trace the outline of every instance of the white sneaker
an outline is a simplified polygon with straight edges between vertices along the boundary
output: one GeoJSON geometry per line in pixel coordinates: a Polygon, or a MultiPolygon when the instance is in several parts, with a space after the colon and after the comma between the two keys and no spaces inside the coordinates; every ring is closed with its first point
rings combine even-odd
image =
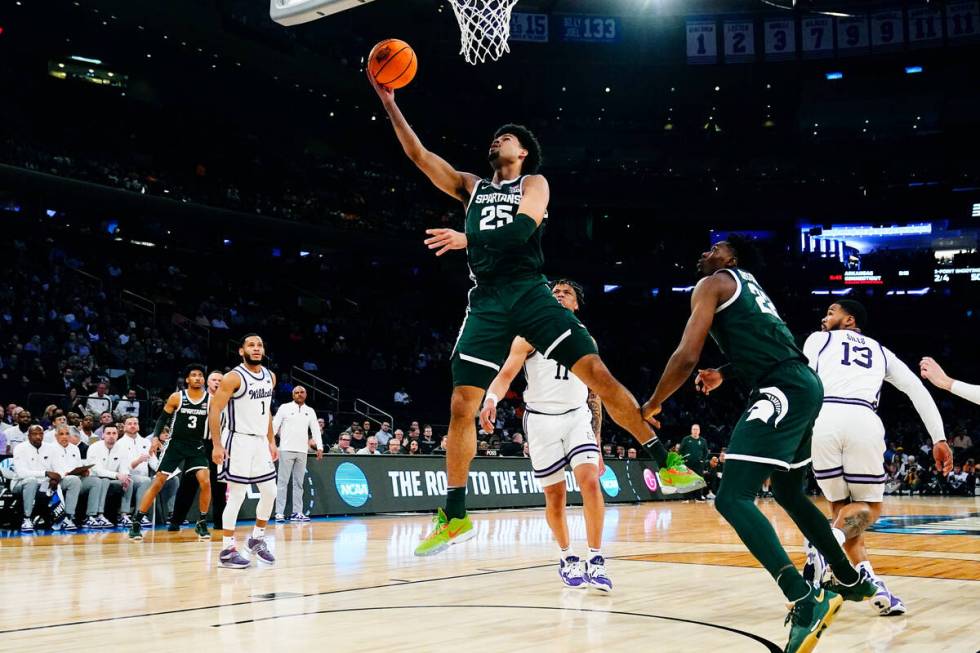
{"type": "Polygon", "coordinates": [[[33,532],[35,529],[32,520],[29,518],[25,517],[22,523],[20,530],[23,532],[33,532]]]}
{"type": "Polygon", "coordinates": [[[609,593],[612,589],[612,583],[607,574],[605,567],[605,561],[602,555],[597,555],[586,561],[585,574],[585,580],[590,588],[603,593],[609,593]]]}
{"type": "Polygon", "coordinates": [[[115,525],[118,527],[129,528],[132,524],[132,520],[128,514],[121,514],[118,523],[115,525]]]}
{"type": "Polygon", "coordinates": [[[116,526],[103,515],[101,514],[97,516],[96,520],[98,524],[98,528],[107,529],[116,527],[116,526]]]}
{"type": "Polygon", "coordinates": [[[62,522],[61,526],[65,530],[77,530],[77,526],[70,517],[66,517],[62,522]]]}
{"type": "Polygon", "coordinates": [[[276,522],[286,522],[287,520],[284,514],[280,513],[276,513],[275,518],[276,522]]]}

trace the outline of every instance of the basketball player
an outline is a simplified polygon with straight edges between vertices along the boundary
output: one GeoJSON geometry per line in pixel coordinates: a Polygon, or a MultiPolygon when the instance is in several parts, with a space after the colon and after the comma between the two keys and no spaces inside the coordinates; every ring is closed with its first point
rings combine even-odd
{"type": "Polygon", "coordinates": [[[930,381],[933,385],[976,404],[980,404],[980,385],[972,385],[953,379],[947,375],[941,366],[932,357],[924,357],[920,362],[920,372],[922,377],[930,381]]]}
{"type": "MultiPolygon", "coordinates": [[[[483,431],[493,432],[498,398],[506,393],[517,373],[523,369],[526,378],[524,432],[528,439],[531,465],[545,495],[547,522],[560,548],[559,575],[565,585],[571,587],[591,587],[602,592],[611,592],[612,584],[606,572],[601,547],[601,539],[604,517],[604,503],[599,482],[603,464],[599,446],[602,415],[601,401],[581,381],[558,363],[544,357],[519,335],[513,341],[509,356],[488,390],[480,415],[483,431]],[[566,464],[571,466],[582,495],[589,552],[583,569],[582,560],[571,550],[565,514],[566,492],[564,469],[566,464]]],[[[553,295],[564,308],[577,314],[584,300],[582,288],[572,280],[560,279],[551,285],[553,295]]]]}
{"type": "MultiPolygon", "coordinates": [[[[853,564],[866,570],[878,589],[870,604],[882,616],[903,614],[906,610],[904,603],[889,591],[882,580],[875,575],[865,547],[864,531],[880,517],[886,477],[884,472],[885,430],[876,410],[883,381],[887,381],[909,397],[934,442],[933,452],[939,469],[947,462],[952,468],[952,454],[945,440],[942,418],[931,396],[913,372],[889,350],[861,332],[868,320],[864,307],[856,301],[843,299],[830,306],[821,322],[821,332],[811,334],[802,348],[811,366],[820,377],[824,390],[823,405],[813,428],[812,454],[814,475],[824,495],[831,504],[834,533],[853,564]]],[[[803,576],[819,587],[823,579],[824,564],[819,552],[807,544],[807,560],[803,576]]]]}
{"type": "MultiPolygon", "coordinates": [[[[775,580],[791,605],[787,621],[792,624],[786,652],[811,651],[842,605],[842,597],[861,601],[874,595],[877,589],[866,572],[853,569],[822,513],[804,493],[805,466],[810,462],[811,432],[823,401],[822,386],[773,304],[747,269],[753,266],[754,249],[748,240],[734,235],[702,254],[697,267],[705,276],[695,287],[691,301],[691,314],[678,348],[672,355],[652,397],[643,407],[644,416],[659,415],[663,403],[682,386],[694,371],[709,333],[729,360],[727,373],[740,378],[751,390],[750,405],[733,429],[727,451],[724,472],[715,503],[718,511],[730,523],[745,545],[775,580]],[[811,587],[791,562],[771,524],[755,504],[756,491],[769,476],[775,499],[829,562],[837,580],[833,590],[811,587]]],[[[706,394],[722,384],[721,370],[699,370],[695,385],[706,394]]]]}
{"type": "Polygon", "coordinates": [[[218,479],[226,482],[229,488],[227,502],[222,519],[223,531],[223,549],[218,557],[221,566],[231,568],[246,568],[251,561],[238,553],[234,533],[239,511],[251,483],[258,486],[260,497],[256,510],[256,520],[251,537],[246,540],[246,550],[263,563],[274,564],[275,560],[264,539],[265,528],[274,506],[276,491],[274,461],[279,458],[272,427],[271,401],[276,383],[275,375],[263,366],[264,344],[261,337],[253,333],[244,337],[238,350],[243,362],[224,375],[217,391],[212,398],[208,420],[214,448],[213,461],[219,468],[218,479]],[[222,443],[221,413],[227,409],[227,435],[222,443]]]}
{"type": "MultiPolygon", "coordinates": [[[[222,529],[222,514],[226,504],[227,485],[217,480],[218,469],[212,460],[213,450],[213,444],[207,429],[204,434],[205,455],[208,461],[209,477],[211,488],[211,508],[213,529],[218,532],[213,534],[213,539],[220,537],[219,533],[222,529]]],[[[178,532],[189,511],[198,488],[196,476],[185,476],[180,483],[175,500],[174,509],[167,527],[167,532],[178,532]]],[[[220,385],[223,374],[217,371],[212,371],[207,378],[206,389],[209,395],[214,395],[220,385]]],[[[221,416],[223,431],[226,422],[225,412],[221,416]]]]}
{"type": "MultiPolygon", "coordinates": [[[[549,199],[548,181],[537,173],[542,150],[530,129],[509,123],[497,129],[487,153],[493,175],[488,179],[458,170],[424,147],[396,105],[393,90],[377,85],[370,76],[404,151],[437,188],[463,203],[465,210],[465,230],[429,229],[425,244],[439,256],[451,250],[466,249],[473,287],[469,290],[467,311],[451,356],[453,386],[447,457],[448,492],[445,510],[438,510],[431,532],[416,549],[416,555],[432,555],[472,537],[475,532],[466,511],[465,496],[470,462],[476,452],[476,430],[473,416],[478,412],[486,390],[508,355],[513,338],[519,335],[546,357],[572,372],[600,397],[613,420],[650,449],[655,460],[666,468],[667,451],[641,416],[636,399],[615,379],[598,356],[594,341],[573,313],[556,303],[541,272],[543,265],[541,240],[549,199]]],[[[691,484],[704,480],[689,478],[691,484]]]]}
{"type": "Polygon", "coordinates": [[[207,424],[209,395],[205,388],[205,367],[191,363],[185,369],[184,376],[187,387],[185,391],[171,393],[155,425],[152,438],[157,438],[169,420],[170,440],[158,470],[150,486],[144,495],[130,529],[128,536],[131,541],[142,541],[141,521],[150,510],[156,497],[167,481],[183,471],[185,478],[193,473],[200,487],[199,506],[200,514],[194,531],[200,540],[207,540],[211,538],[206,523],[206,517],[211,498],[211,489],[203,438],[207,431],[207,424]]]}

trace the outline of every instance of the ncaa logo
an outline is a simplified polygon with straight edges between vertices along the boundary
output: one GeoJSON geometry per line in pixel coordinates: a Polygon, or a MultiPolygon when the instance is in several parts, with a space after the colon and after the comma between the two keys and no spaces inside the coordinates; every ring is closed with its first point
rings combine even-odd
{"type": "Polygon", "coordinates": [[[599,479],[600,484],[607,495],[611,497],[615,497],[619,494],[620,488],[619,482],[617,476],[610,466],[607,466],[604,473],[599,479]]]}
{"type": "Polygon", "coordinates": [[[343,501],[353,507],[362,507],[370,497],[369,485],[364,474],[358,467],[351,463],[346,462],[339,465],[335,473],[335,483],[337,491],[343,501]]]}

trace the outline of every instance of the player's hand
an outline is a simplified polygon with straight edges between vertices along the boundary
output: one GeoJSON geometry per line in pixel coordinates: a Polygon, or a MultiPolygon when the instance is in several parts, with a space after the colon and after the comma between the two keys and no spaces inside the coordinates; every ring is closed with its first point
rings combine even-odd
{"type": "Polygon", "coordinates": [[[466,249],[468,242],[465,234],[448,228],[438,228],[434,229],[427,229],[425,233],[431,236],[424,241],[430,250],[437,249],[436,256],[440,256],[451,250],[466,249]]]}
{"type": "Polygon", "coordinates": [[[699,369],[695,379],[695,387],[697,391],[707,395],[712,391],[719,387],[723,382],[723,374],[717,369],[699,369]]]}
{"type": "Polygon", "coordinates": [[[222,445],[218,445],[214,447],[212,455],[212,460],[216,466],[221,467],[226,459],[226,453],[225,449],[222,445]]]}
{"type": "Polygon", "coordinates": [[[388,87],[380,84],[372,77],[368,68],[364,68],[369,81],[383,103],[394,103],[394,89],[388,87]]]}
{"type": "Polygon", "coordinates": [[[936,464],[936,470],[945,475],[951,472],[953,468],[953,455],[948,443],[944,440],[934,444],[933,449],[933,454],[936,464]]]}
{"type": "Polygon", "coordinates": [[[317,461],[318,460],[322,460],[322,459],[324,455],[324,450],[322,449],[317,449],[316,454],[317,461]]]}
{"type": "Polygon", "coordinates": [[[275,462],[279,459],[279,454],[278,447],[273,443],[269,443],[269,449],[272,461],[275,462]]]}
{"type": "Polygon", "coordinates": [[[601,450],[600,451],[598,463],[598,471],[600,478],[605,474],[606,468],[601,450]]]}
{"type": "Polygon", "coordinates": [[[660,428],[661,424],[655,417],[657,415],[662,411],[662,407],[658,404],[653,404],[648,400],[641,408],[641,414],[644,420],[656,428],[660,428]]]}
{"type": "Polygon", "coordinates": [[[496,402],[489,399],[484,402],[483,407],[479,415],[481,428],[485,433],[493,433],[496,419],[496,402]]]}
{"type": "Polygon", "coordinates": [[[920,362],[920,373],[922,378],[926,379],[936,386],[950,391],[953,381],[944,371],[942,367],[931,357],[924,357],[920,362]]]}

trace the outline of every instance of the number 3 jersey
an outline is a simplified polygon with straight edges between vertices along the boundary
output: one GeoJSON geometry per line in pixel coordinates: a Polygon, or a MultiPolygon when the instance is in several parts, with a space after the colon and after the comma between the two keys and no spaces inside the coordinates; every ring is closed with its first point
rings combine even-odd
{"type": "Polygon", "coordinates": [[[710,334],[729,361],[737,376],[751,387],[757,387],[760,381],[781,363],[794,360],[806,363],[806,358],[797,345],[793,336],[770,300],[751,273],[737,268],[724,268],[714,274],[730,274],[736,282],[736,291],[730,298],[717,308],[710,334]]]}
{"type": "MultiPolygon", "coordinates": [[[[478,283],[491,283],[525,278],[541,274],[544,262],[541,243],[544,226],[543,221],[530,238],[519,246],[499,249],[488,246],[467,247],[468,262],[472,279],[478,283]]],[[[475,184],[466,210],[465,223],[465,234],[470,234],[507,227],[516,218],[523,195],[523,186],[526,175],[496,184],[483,178],[475,184]]]]}

